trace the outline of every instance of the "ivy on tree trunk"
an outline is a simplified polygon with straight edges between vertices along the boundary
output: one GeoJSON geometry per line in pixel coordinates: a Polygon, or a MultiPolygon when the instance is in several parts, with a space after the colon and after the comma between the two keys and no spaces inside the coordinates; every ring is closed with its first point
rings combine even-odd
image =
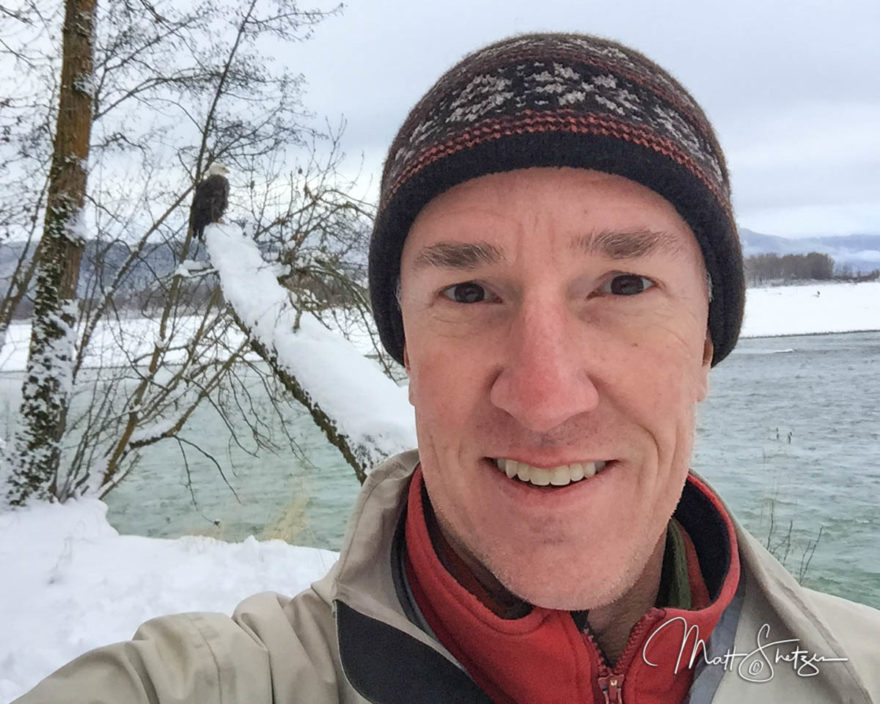
{"type": "Polygon", "coordinates": [[[36,297],[28,361],[22,391],[20,421],[10,459],[11,471],[6,498],[10,505],[20,505],[30,498],[47,499],[55,497],[60,458],[60,441],[64,431],[70,398],[73,362],[75,358],[76,290],[84,244],[82,214],[85,195],[93,102],[93,61],[95,0],[66,0],[62,53],[62,79],[41,251],[36,278],[36,297]]]}

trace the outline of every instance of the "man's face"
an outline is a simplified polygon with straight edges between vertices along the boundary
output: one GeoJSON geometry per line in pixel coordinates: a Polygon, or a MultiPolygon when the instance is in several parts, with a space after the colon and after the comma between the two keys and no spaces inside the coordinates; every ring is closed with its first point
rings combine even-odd
{"type": "Polygon", "coordinates": [[[414,406],[422,472],[442,531],[465,559],[483,565],[511,592],[535,605],[572,610],[598,607],[616,600],[635,584],[663,535],[681,493],[692,449],[695,405],[705,396],[712,349],[707,339],[708,292],[702,258],[692,232],[670,204],[654,192],[623,177],[571,168],[536,168],[485,176],[460,184],[432,200],[414,221],[402,252],[400,288],[410,399],[414,406]]]}

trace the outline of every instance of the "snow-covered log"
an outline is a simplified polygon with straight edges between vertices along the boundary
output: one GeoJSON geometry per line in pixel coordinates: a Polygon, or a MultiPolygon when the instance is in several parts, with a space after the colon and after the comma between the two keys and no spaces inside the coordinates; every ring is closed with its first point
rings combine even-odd
{"type": "Polygon", "coordinates": [[[211,261],[218,271],[224,295],[257,352],[269,363],[297,400],[304,404],[333,445],[338,447],[362,482],[371,467],[390,455],[416,446],[413,411],[408,402],[406,390],[398,386],[381,371],[379,365],[364,356],[340,334],[329,330],[310,314],[299,316],[290,299],[290,292],[279,284],[274,267],[264,260],[256,244],[245,236],[237,225],[215,224],[206,228],[205,237],[211,261]]]}

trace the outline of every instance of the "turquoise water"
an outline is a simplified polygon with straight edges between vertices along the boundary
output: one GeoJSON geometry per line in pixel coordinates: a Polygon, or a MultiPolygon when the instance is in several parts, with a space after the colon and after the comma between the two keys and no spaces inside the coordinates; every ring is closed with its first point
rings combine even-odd
{"type": "Polygon", "coordinates": [[[804,584],[880,608],[880,332],[841,335],[768,338],[742,341],[734,354],[712,372],[712,388],[701,414],[693,468],[709,479],[745,526],[766,542],[768,535],[778,557],[789,544],[786,566],[797,575],[810,543],[822,532],[804,579],[804,584]],[[774,529],[770,537],[771,515],[774,529]]]}
{"type": "MultiPolygon", "coordinates": [[[[852,334],[742,340],[736,351],[712,373],[710,396],[701,408],[693,467],[713,484],[742,523],[785,559],[785,563],[797,575],[810,555],[810,544],[819,537],[803,581],[808,585],[880,608],[880,380],[880,333],[852,334]]],[[[198,532],[236,541],[253,534],[262,537],[282,536],[299,544],[338,549],[359,486],[353,473],[307,417],[292,407],[283,422],[297,439],[302,455],[261,453],[253,457],[234,446],[215,417],[207,409],[194,415],[185,433],[203,443],[223,465],[235,496],[210,462],[194,452],[188,455],[191,491],[178,447],[170,443],[147,448],[136,471],[107,497],[110,521],[119,531],[163,538],[198,532]]],[[[20,375],[0,375],[0,397],[14,402],[20,375]]]]}

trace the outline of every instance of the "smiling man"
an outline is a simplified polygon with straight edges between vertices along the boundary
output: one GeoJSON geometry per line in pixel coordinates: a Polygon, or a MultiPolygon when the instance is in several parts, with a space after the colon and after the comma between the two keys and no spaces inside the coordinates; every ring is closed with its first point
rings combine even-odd
{"type": "Polygon", "coordinates": [[[744,295],[742,264],[723,156],[707,119],[682,86],[639,53],[611,42],[584,35],[529,35],[506,40],[470,55],[441,78],[409,114],[388,154],[370,254],[370,290],[382,343],[407,370],[419,447],[374,469],[361,494],[338,562],[327,577],[294,599],[262,594],[243,602],[233,617],[190,613],[145,623],[132,642],[89,653],[46,680],[20,702],[305,702],[570,704],[576,702],[740,704],[745,701],[815,703],[880,701],[880,619],[873,609],[802,588],[733,518],[709,485],[689,472],[697,405],[706,395],[710,368],[728,356],[740,332],[744,295]]]}
{"type": "Polygon", "coordinates": [[[708,295],[705,269],[697,242],[675,208],[651,190],[619,176],[570,168],[537,168],[489,175],[462,183],[432,200],[417,216],[402,251],[400,300],[405,334],[403,358],[410,377],[410,395],[416,410],[421,473],[442,534],[467,564],[496,590],[505,589],[529,603],[553,609],[594,610],[589,619],[605,622],[598,639],[616,657],[631,625],[657,600],[667,528],[686,478],[693,437],[695,404],[704,397],[713,348],[707,336],[708,295]]]}
{"type": "MultiPolygon", "coordinates": [[[[377,483],[401,481],[395,505],[405,510],[402,593],[409,619],[435,638],[492,702],[628,702],[869,701],[878,691],[878,660],[865,646],[880,635],[875,611],[804,591],[735,521],[707,484],[689,473],[697,405],[706,396],[710,367],[726,358],[739,336],[744,297],[742,262],[723,155],[704,113],[680,84],[645,57],[619,44],[581,35],[530,35],[511,38],[472,54],[444,75],[411,111],[389,151],[371,249],[371,295],[383,343],[407,370],[418,435],[418,453],[392,460],[372,478],[377,483]],[[754,653],[760,639],[783,643],[754,653]]],[[[453,677],[432,676],[429,700],[468,700],[453,677]]]]}

